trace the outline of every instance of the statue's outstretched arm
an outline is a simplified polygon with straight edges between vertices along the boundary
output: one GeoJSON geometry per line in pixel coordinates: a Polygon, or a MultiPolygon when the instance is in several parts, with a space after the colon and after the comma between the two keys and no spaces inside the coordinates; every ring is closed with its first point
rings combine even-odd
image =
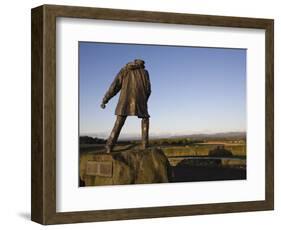
{"type": "Polygon", "coordinates": [[[122,82],[123,68],[117,75],[110,86],[103,98],[101,106],[103,108],[105,108],[105,104],[107,104],[109,100],[117,94],[120,90],[122,86],[122,82]]]}

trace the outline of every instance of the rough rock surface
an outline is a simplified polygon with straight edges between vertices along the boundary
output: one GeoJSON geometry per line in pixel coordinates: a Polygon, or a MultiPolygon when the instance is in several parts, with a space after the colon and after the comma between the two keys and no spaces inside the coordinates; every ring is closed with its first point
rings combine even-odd
{"type": "Polygon", "coordinates": [[[111,154],[104,154],[104,153],[92,155],[91,158],[83,159],[80,163],[81,177],[80,179],[84,182],[85,186],[108,185],[136,184],[161,183],[169,182],[170,172],[171,171],[169,162],[167,158],[161,149],[155,148],[151,148],[144,150],[136,149],[127,151],[119,152],[114,152],[111,154]],[[106,161],[108,166],[112,163],[112,169],[109,170],[109,174],[104,176],[98,175],[89,175],[86,164],[90,161],[101,162],[101,164],[106,161]]]}

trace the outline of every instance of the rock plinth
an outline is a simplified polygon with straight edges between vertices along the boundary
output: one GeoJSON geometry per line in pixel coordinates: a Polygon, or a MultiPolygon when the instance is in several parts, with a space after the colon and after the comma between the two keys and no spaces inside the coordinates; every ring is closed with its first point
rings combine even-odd
{"type": "Polygon", "coordinates": [[[85,186],[110,185],[139,184],[162,183],[169,182],[170,172],[170,165],[167,158],[161,149],[155,148],[149,148],[144,150],[138,149],[120,152],[114,152],[111,154],[99,153],[101,154],[94,154],[89,157],[83,158],[80,163],[80,178],[84,183],[85,186]]]}

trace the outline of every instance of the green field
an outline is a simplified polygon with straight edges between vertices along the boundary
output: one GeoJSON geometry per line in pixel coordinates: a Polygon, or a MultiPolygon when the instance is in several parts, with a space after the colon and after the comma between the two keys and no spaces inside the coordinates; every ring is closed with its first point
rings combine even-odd
{"type": "MultiPolygon", "coordinates": [[[[208,156],[211,150],[221,147],[231,152],[233,156],[237,156],[246,157],[246,142],[244,139],[234,140],[223,139],[211,140],[194,140],[187,138],[164,138],[160,139],[153,139],[148,142],[151,147],[157,147],[163,150],[167,157],[193,156],[208,156]]],[[[95,152],[103,151],[105,143],[80,143],[80,153],[95,152]]],[[[141,145],[140,140],[136,141],[122,141],[118,142],[114,149],[116,151],[125,151],[129,149],[137,148],[141,145]]]]}
{"type": "MultiPolygon", "coordinates": [[[[209,145],[204,145],[196,144],[198,145],[184,146],[173,146],[161,147],[161,148],[167,156],[167,157],[182,156],[206,156],[208,155],[210,150],[212,150],[218,146],[216,145],[211,144],[209,145]]],[[[229,146],[225,145],[225,149],[229,150],[236,156],[246,156],[246,146],[244,145],[229,146]]]]}

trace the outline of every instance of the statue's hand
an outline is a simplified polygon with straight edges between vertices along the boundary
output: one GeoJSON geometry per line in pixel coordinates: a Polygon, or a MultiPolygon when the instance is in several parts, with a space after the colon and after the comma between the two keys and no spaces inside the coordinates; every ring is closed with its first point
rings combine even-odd
{"type": "Polygon", "coordinates": [[[103,109],[105,109],[106,105],[103,103],[99,106],[103,109]]]}

